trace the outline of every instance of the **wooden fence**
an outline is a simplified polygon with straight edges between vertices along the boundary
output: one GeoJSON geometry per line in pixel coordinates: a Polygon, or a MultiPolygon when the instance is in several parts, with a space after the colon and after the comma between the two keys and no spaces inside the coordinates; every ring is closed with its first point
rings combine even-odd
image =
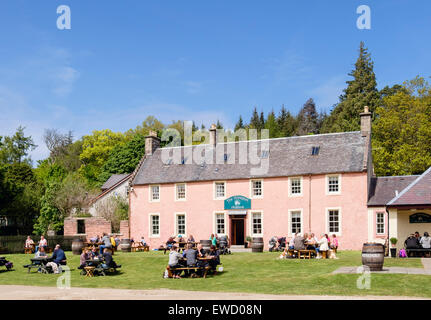
{"type": "MultiPolygon", "coordinates": [[[[23,253],[24,251],[25,242],[28,236],[0,236],[0,253],[23,253]]],[[[85,236],[62,236],[56,235],[58,236],[46,236],[47,241],[50,248],[54,248],[56,244],[60,244],[64,251],[70,251],[74,239],[81,238],[84,242],[86,238],[85,236]]],[[[41,236],[32,236],[33,241],[37,244],[41,236]]]]}

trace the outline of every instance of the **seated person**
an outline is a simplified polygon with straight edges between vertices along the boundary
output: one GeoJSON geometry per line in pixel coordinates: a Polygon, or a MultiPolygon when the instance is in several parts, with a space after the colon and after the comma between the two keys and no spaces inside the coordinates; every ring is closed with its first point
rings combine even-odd
{"type": "Polygon", "coordinates": [[[44,247],[45,250],[47,247],[47,241],[44,237],[43,235],[42,235],[39,242],[38,246],[36,246],[36,251],[40,251],[39,250],[40,247],[44,247]]]}
{"type": "Polygon", "coordinates": [[[194,243],[195,241],[194,237],[191,235],[190,234],[187,240],[187,243],[194,243]]]}
{"type": "Polygon", "coordinates": [[[197,246],[198,256],[200,257],[204,257],[206,256],[206,252],[203,248],[203,245],[199,243],[197,246]]]}
{"type": "Polygon", "coordinates": [[[305,239],[300,235],[302,234],[297,234],[294,239],[294,249],[297,250],[305,250],[305,239]]]}
{"type": "Polygon", "coordinates": [[[306,240],[306,248],[307,250],[311,250],[315,251],[317,243],[316,242],[313,236],[313,234],[309,234],[306,240]]]}
{"type": "Polygon", "coordinates": [[[214,245],[211,245],[210,250],[208,254],[208,257],[210,257],[213,259],[209,260],[209,264],[211,268],[214,272],[216,272],[216,268],[220,263],[220,257],[219,252],[214,245]]]}
{"type": "MultiPolygon", "coordinates": [[[[193,245],[190,243],[188,244],[187,245],[187,249],[183,251],[183,257],[185,257],[187,261],[186,262],[187,267],[196,267],[197,265],[198,250],[193,249],[193,245]]],[[[194,277],[196,276],[194,272],[192,272],[192,276],[194,277]]]]}
{"type": "Polygon", "coordinates": [[[102,243],[104,244],[100,245],[99,250],[100,255],[102,255],[104,251],[105,248],[112,248],[112,244],[109,236],[105,233],[103,233],[102,243]]]}
{"type": "Polygon", "coordinates": [[[291,240],[289,241],[288,250],[294,250],[294,244],[295,236],[299,234],[297,232],[296,234],[292,236],[291,240]]]}
{"type": "Polygon", "coordinates": [[[186,246],[186,242],[182,236],[180,235],[178,235],[178,241],[177,241],[179,249],[185,250],[184,249],[186,246]]]}
{"type": "Polygon", "coordinates": [[[59,244],[58,243],[55,247],[55,251],[54,249],[52,256],[51,257],[52,261],[58,265],[62,264],[65,265],[66,265],[66,260],[67,260],[66,256],[64,252],[61,248],[59,244]]]}
{"type": "Polygon", "coordinates": [[[321,238],[318,243],[319,245],[319,252],[317,257],[315,258],[320,259],[322,258],[321,252],[327,252],[329,250],[328,237],[326,234],[322,234],[321,237],[321,238]]]}
{"type": "Polygon", "coordinates": [[[32,237],[28,236],[26,241],[25,244],[25,248],[27,249],[31,249],[29,248],[33,249],[34,247],[34,241],[30,238],[32,237]]]}
{"type": "Polygon", "coordinates": [[[118,248],[120,244],[120,239],[117,235],[114,240],[115,242],[115,247],[118,248]]]}
{"type": "Polygon", "coordinates": [[[99,241],[98,236],[96,236],[91,238],[90,237],[90,242],[93,243],[97,243],[99,241]]]}
{"type": "MultiPolygon", "coordinates": [[[[182,257],[182,255],[177,251],[177,247],[176,245],[172,245],[169,255],[169,260],[168,264],[170,268],[179,268],[183,266],[180,262],[180,260],[182,257]]],[[[181,278],[180,275],[181,271],[175,271],[172,271],[173,277],[176,278],[181,278]]]]}
{"type": "Polygon", "coordinates": [[[406,249],[416,249],[420,248],[420,246],[419,242],[417,238],[414,234],[410,234],[410,235],[405,241],[405,245],[406,249]]]}
{"type": "Polygon", "coordinates": [[[45,250],[45,248],[44,247],[40,247],[38,251],[36,251],[35,256],[35,258],[38,258],[47,257],[45,250]]]}
{"type": "Polygon", "coordinates": [[[119,267],[117,265],[113,259],[111,252],[106,248],[105,248],[103,253],[104,263],[102,263],[102,267],[105,269],[110,268],[115,268],[119,267]]]}
{"type": "Polygon", "coordinates": [[[145,236],[142,236],[140,241],[141,245],[146,246],[147,245],[145,240],[144,237],[145,236]]]}
{"type": "Polygon", "coordinates": [[[172,246],[172,245],[176,243],[176,242],[173,237],[169,237],[166,243],[166,246],[169,250],[172,246]]]}
{"type": "Polygon", "coordinates": [[[78,269],[82,269],[86,266],[87,262],[86,261],[91,259],[90,256],[89,250],[85,248],[80,256],[80,267],[79,265],[78,269]]]}

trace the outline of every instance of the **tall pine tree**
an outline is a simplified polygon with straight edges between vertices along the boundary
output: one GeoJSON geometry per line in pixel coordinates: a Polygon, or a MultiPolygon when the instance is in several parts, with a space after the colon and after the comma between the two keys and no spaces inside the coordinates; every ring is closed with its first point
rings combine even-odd
{"type": "Polygon", "coordinates": [[[376,77],[373,69],[374,65],[369,53],[363,42],[360,42],[359,56],[355,64],[355,69],[348,74],[354,79],[346,82],[348,85],[344,92],[340,97],[340,101],[335,107],[328,118],[324,122],[322,132],[336,132],[355,131],[360,129],[360,118],[359,114],[364,111],[364,106],[368,106],[372,113],[379,105],[381,100],[377,86],[376,77]]]}
{"type": "Polygon", "coordinates": [[[313,99],[311,98],[306,101],[306,102],[301,109],[297,117],[298,125],[296,132],[297,135],[302,135],[315,134],[319,133],[319,116],[316,110],[316,107],[313,99]]]}

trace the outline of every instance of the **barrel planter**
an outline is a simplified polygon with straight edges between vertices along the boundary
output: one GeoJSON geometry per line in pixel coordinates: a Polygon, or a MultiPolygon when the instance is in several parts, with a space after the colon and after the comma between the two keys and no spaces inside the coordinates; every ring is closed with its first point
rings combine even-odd
{"type": "Polygon", "coordinates": [[[72,253],[75,255],[81,255],[84,244],[83,240],[79,239],[74,239],[72,243],[72,253]]]}
{"type": "Polygon", "coordinates": [[[122,252],[131,252],[131,244],[130,239],[122,239],[120,242],[120,247],[122,252]]]}
{"type": "Polygon", "coordinates": [[[253,237],[252,240],[252,252],[263,252],[264,243],[263,242],[263,238],[261,237],[253,237]]]}
{"type": "Polygon", "coordinates": [[[384,262],[385,249],[384,245],[377,243],[365,243],[363,244],[362,255],[362,264],[369,267],[371,272],[372,271],[382,271],[383,266],[384,262]]]}
{"type": "Polygon", "coordinates": [[[200,240],[200,245],[201,243],[202,247],[205,251],[206,252],[208,253],[210,250],[211,244],[212,244],[211,240],[200,240]]]}

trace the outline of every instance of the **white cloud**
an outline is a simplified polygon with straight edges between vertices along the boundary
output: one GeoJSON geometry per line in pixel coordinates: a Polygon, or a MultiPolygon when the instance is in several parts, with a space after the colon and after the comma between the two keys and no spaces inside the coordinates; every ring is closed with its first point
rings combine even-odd
{"type": "Polygon", "coordinates": [[[316,105],[323,109],[327,111],[335,104],[339,101],[339,97],[342,93],[342,92],[346,85],[345,80],[346,82],[345,76],[334,76],[325,82],[310,90],[307,93],[315,99],[316,105]]]}

